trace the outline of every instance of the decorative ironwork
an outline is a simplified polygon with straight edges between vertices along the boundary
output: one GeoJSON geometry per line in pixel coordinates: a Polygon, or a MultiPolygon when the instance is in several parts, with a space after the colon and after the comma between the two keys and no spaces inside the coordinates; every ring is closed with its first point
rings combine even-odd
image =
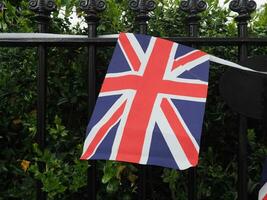
{"type": "Polygon", "coordinates": [[[81,0],[80,3],[80,8],[87,14],[85,18],[86,18],[87,21],[97,21],[99,20],[99,16],[98,18],[97,13],[105,10],[106,8],[106,4],[105,0],[81,0]]]}
{"type": "Polygon", "coordinates": [[[29,9],[35,12],[36,14],[36,18],[38,25],[39,32],[47,32],[47,25],[50,19],[50,16],[51,12],[56,10],[56,5],[54,1],[55,0],[30,0],[29,3],[29,9]]]}
{"type": "Polygon", "coordinates": [[[156,8],[156,4],[154,0],[130,0],[129,3],[129,7],[134,11],[138,12],[137,16],[136,17],[136,21],[140,22],[139,23],[140,29],[140,33],[141,33],[145,34],[147,31],[147,22],[149,19],[148,13],[156,8]]]}
{"type": "Polygon", "coordinates": [[[239,16],[235,19],[240,20],[246,20],[250,19],[250,14],[254,11],[256,10],[257,5],[255,1],[253,0],[232,0],[230,3],[229,8],[233,11],[239,13],[239,16]]]}
{"type": "Polygon", "coordinates": [[[147,12],[152,11],[156,8],[156,4],[154,0],[130,0],[129,2],[129,6],[131,9],[135,11],[139,11],[140,13],[147,14],[147,12]]]}
{"type": "Polygon", "coordinates": [[[197,14],[206,10],[207,6],[207,3],[205,1],[201,0],[182,0],[180,4],[180,9],[184,11],[185,12],[189,13],[188,19],[189,18],[193,18],[197,17],[197,14]]]}
{"type": "Polygon", "coordinates": [[[41,15],[44,15],[49,16],[51,12],[56,10],[56,5],[54,1],[55,0],[30,0],[29,2],[29,6],[30,10],[31,10],[41,15]]]}
{"type": "Polygon", "coordinates": [[[205,11],[207,7],[207,3],[205,1],[201,0],[182,0],[180,4],[180,9],[183,11],[188,13],[189,15],[187,16],[188,24],[188,35],[191,37],[197,37],[198,35],[198,27],[200,18],[198,15],[198,13],[205,11]]]}
{"type": "Polygon", "coordinates": [[[156,4],[154,0],[130,0],[129,3],[129,8],[133,10],[139,12],[137,16],[137,20],[140,21],[148,21],[149,19],[148,12],[152,11],[156,8],[156,4]]]}

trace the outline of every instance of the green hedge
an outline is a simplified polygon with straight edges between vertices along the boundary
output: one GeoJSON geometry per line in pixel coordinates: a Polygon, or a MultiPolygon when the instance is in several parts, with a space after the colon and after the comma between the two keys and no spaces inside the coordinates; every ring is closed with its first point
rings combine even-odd
{"type": "MultiPolygon", "coordinates": [[[[87,162],[79,161],[87,123],[86,62],[86,48],[49,48],[48,75],[47,135],[46,148],[42,153],[34,139],[36,132],[36,77],[37,61],[36,48],[0,48],[0,141],[1,147],[0,158],[0,199],[35,199],[35,179],[40,180],[43,184],[43,190],[48,193],[48,199],[84,199],[87,195],[87,162]],[[40,172],[37,166],[38,161],[45,162],[45,172],[40,172]]],[[[238,115],[229,109],[219,94],[218,83],[225,67],[215,65],[211,67],[208,100],[204,122],[197,183],[198,187],[198,199],[212,200],[216,199],[229,200],[237,199],[237,169],[238,115]]],[[[98,199],[136,199],[137,193],[138,170],[136,165],[115,162],[97,161],[98,199]]],[[[182,200],[187,198],[187,173],[158,167],[150,167],[151,176],[148,181],[150,199],[177,199],[182,200]]],[[[182,36],[186,35],[184,26],[185,14],[178,10],[179,0],[158,1],[158,8],[150,15],[149,34],[157,36],[182,36]]],[[[248,159],[249,169],[249,199],[257,199],[258,183],[263,160],[267,153],[267,148],[263,141],[263,127],[259,121],[250,120],[248,133],[249,145],[249,155],[248,159]]],[[[237,32],[235,23],[233,19],[234,14],[218,6],[218,1],[207,0],[209,6],[207,11],[201,14],[202,18],[200,32],[201,36],[220,37],[228,37],[235,36],[237,32]]],[[[107,10],[101,14],[101,22],[98,28],[100,34],[116,33],[120,31],[130,32],[137,29],[133,22],[134,17],[127,7],[127,1],[116,0],[107,0],[107,10]]],[[[5,32],[31,32],[36,31],[36,25],[33,21],[33,14],[27,10],[28,1],[24,0],[15,1],[3,0],[7,8],[6,14],[7,18],[5,23],[0,13],[0,31],[5,32]]],[[[57,12],[53,13],[51,30],[55,33],[86,34],[86,30],[78,26],[72,27],[68,18],[72,12],[72,8],[78,3],[74,0],[56,0],[58,8],[65,11],[63,20],[57,12]]],[[[252,22],[249,27],[250,34],[254,36],[267,36],[267,5],[252,15],[252,22]]],[[[112,52],[112,48],[99,48],[97,55],[97,85],[99,89],[112,52]]],[[[230,60],[236,61],[237,47],[204,47],[205,51],[230,60]]],[[[254,46],[250,48],[250,56],[265,54],[267,49],[254,46]]],[[[81,19],[84,15],[77,9],[77,14],[81,19]]]]}

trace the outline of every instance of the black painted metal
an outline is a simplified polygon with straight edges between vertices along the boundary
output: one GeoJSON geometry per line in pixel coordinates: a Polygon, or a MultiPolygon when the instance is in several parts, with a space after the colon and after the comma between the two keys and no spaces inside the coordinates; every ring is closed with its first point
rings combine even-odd
{"type": "Polygon", "coordinates": [[[247,192],[248,188],[247,183],[248,177],[247,172],[248,174],[247,159],[247,117],[243,116],[245,115],[240,115],[239,128],[239,142],[238,161],[238,200],[246,200],[248,199],[247,192]]]}
{"type": "MultiPolygon", "coordinates": [[[[180,9],[188,13],[187,19],[188,27],[188,36],[191,37],[196,37],[196,39],[199,35],[199,20],[201,19],[199,15],[198,14],[206,10],[207,6],[206,2],[202,0],[187,0],[189,1],[182,0],[180,4],[180,9]]],[[[188,199],[191,200],[196,200],[197,198],[197,167],[193,167],[188,170],[188,199]]],[[[196,44],[192,44],[191,46],[197,48],[196,44]]]]}
{"type": "Polygon", "coordinates": [[[48,28],[48,24],[50,20],[50,14],[51,12],[56,10],[56,5],[54,0],[30,0],[29,3],[29,8],[36,13],[36,15],[35,17],[38,24],[38,32],[42,33],[46,33],[48,28]]]}
{"type": "MultiPolygon", "coordinates": [[[[241,115],[240,116],[239,140],[238,165],[238,199],[241,200],[247,200],[248,198],[247,194],[248,190],[247,180],[248,180],[247,154],[247,119],[245,116],[241,115]]],[[[247,26],[248,24],[248,20],[250,20],[250,14],[256,9],[256,5],[255,1],[251,0],[234,0],[230,2],[230,9],[234,11],[239,13],[239,14],[236,18],[236,20],[238,24],[238,37],[243,38],[247,38],[248,36],[247,26]]],[[[241,61],[247,58],[248,54],[247,46],[246,44],[243,44],[239,45],[239,60],[241,61]]]]}
{"type": "Polygon", "coordinates": [[[188,13],[187,19],[188,21],[188,33],[190,37],[197,37],[198,33],[198,27],[200,18],[201,17],[197,14],[206,10],[207,6],[206,2],[202,0],[182,0],[180,4],[180,9],[183,11],[188,13]]]}
{"type": "MultiPolygon", "coordinates": [[[[98,12],[103,11],[106,7],[105,1],[103,0],[81,0],[80,3],[80,7],[84,12],[85,10],[86,16],[85,16],[88,26],[88,38],[95,38],[97,34],[97,26],[99,19],[97,15],[98,12]]],[[[95,44],[89,44],[88,47],[88,73],[87,77],[88,77],[87,81],[88,89],[88,117],[90,120],[90,116],[91,117],[96,100],[96,48],[95,44]]],[[[97,180],[97,168],[96,161],[89,161],[88,163],[90,167],[88,167],[87,176],[88,198],[88,199],[92,200],[96,200],[97,192],[97,186],[96,188],[97,180]]]]}
{"type": "MultiPolygon", "coordinates": [[[[1,36],[0,32],[0,47],[26,47],[37,46],[41,43],[47,44],[45,45],[54,47],[55,46],[61,47],[62,46],[66,47],[83,46],[87,46],[90,44],[94,44],[98,46],[114,46],[117,40],[116,38],[108,37],[103,38],[99,37],[95,38],[86,38],[82,37],[62,38],[57,37],[51,38],[46,38],[41,36],[38,38],[34,37],[34,38],[30,36],[22,38],[18,38],[15,36],[11,38],[9,37],[1,36]]],[[[203,46],[236,46],[242,44],[262,46],[267,46],[267,37],[257,38],[207,38],[185,37],[163,37],[166,39],[182,44],[190,45],[195,44],[203,46]]]]}
{"type": "Polygon", "coordinates": [[[156,4],[154,0],[130,0],[129,3],[130,10],[131,9],[139,13],[136,16],[136,21],[138,22],[139,28],[139,33],[144,34],[148,33],[147,32],[147,22],[149,19],[148,12],[152,11],[156,8],[156,4]]]}
{"type": "Polygon", "coordinates": [[[245,22],[250,19],[250,14],[256,9],[257,5],[255,1],[253,0],[232,0],[229,5],[229,8],[233,11],[239,13],[239,16],[236,17],[236,20],[241,22],[241,21],[245,22]]]}
{"type": "MultiPolygon", "coordinates": [[[[41,150],[45,149],[46,131],[46,100],[47,78],[47,50],[45,44],[40,44],[38,47],[38,56],[39,62],[38,60],[37,81],[37,137],[37,142],[39,145],[41,150]]],[[[35,17],[38,25],[38,32],[43,33],[48,32],[48,25],[50,18],[50,13],[56,9],[56,6],[53,0],[29,0],[29,8],[36,13],[35,17]]],[[[37,200],[46,200],[46,193],[42,191],[42,183],[39,181],[37,181],[37,200]]],[[[39,163],[39,168],[43,171],[45,167],[45,163],[39,163]]]]}
{"type": "MultiPolygon", "coordinates": [[[[37,77],[37,92],[38,96],[37,103],[37,142],[39,145],[41,150],[45,149],[46,131],[46,98],[47,78],[47,54],[46,47],[43,45],[39,45],[38,50],[38,54],[39,60],[38,64],[37,77]]],[[[46,194],[41,189],[43,184],[39,181],[37,181],[37,198],[38,200],[42,200],[46,199],[46,194]]],[[[39,163],[40,170],[44,171],[45,167],[45,163],[39,163]]]]}

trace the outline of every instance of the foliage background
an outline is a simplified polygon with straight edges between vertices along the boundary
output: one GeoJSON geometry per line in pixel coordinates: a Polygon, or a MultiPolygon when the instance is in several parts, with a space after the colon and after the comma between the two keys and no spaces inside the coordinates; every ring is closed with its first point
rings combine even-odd
{"type": "MultiPolygon", "coordinates": [[[[36,132],[36,77],[37,61],[36,48],[0,48],[0,143],[1,147],[0,158],[0,199],[35,199],[35,179],[40,180],[44,185],[43,190],[48,193],[48,199],[85,199],[87,194],[86,181],[87,162],[79,161],[87,122],[86,109],[86,48],[49,48],[48,81],[47,148],[42,153],[34,139],[36,132]],[[45,172],[40,172],[37,167],[37,161],[42,161],[46,163],[45,172]]],[[[238,115],[230,110],[219,95],[218,86],[220,77],[225,69],[218,65],[211,68],[210,75],[210,84],[204,124],[198,173],[198,199],[212,200],[216,199],[229,200],[237,199],[237,149],[238,115]]],[[[114,162],[98,161],[98,199],[136,199],[138,188],[138,171],[136,165],[114,162]]],[[[149,195],[146,199],[177,199],[182,200],[187,198],[187,173],[158,167],[150,167],[148,181],[149,195]]],[[[185,14],[178,10],[179,0],[158,0],[156,10],[150,14],[149,29],[149,34],[157,36],[185,36],[185,14]]],[[[262,163],[267,153],[266,136],[261,122],[250,119],[248,132],[249,146],[249,199],[257,199],[258,185],[262,168],[262,163]]],[[[212,37],[231,37],[237,35],[236,24],[233,19],[236,14],[218,6],[218,0],[207,0],[208,8],[201,16],[200,35],[212,37]]],[[[121,31],[130,32],[138,29],[134,23],[134,14],[128,10],[127,0],[107,0],[107,10],[101,14],[101,22],[98,28],[98,34],[104,34],[117,33],[121,31]]],[[[28,10],[28,0],[4,0],[6,8],[5,16],[0,12],[0,32],[36,32],[36,25],[33,13],[28,10]]],[[[59,11],[52,13],[51,33],[86,34],[86,28],[80,25],[84,22],[83,13],[78,9],[73,9],[78,5],[78,0],[56,0],[59,11]],[[74,27],[69,20],[74,11],[82,22],[74,27]]],[[[249,28],[250,35],[267,37],[267,4],[254,13],[249,28]]],[[[97,85],[99,89],[112,52],[112,48],[105,49],[100,47],[97,54],[97,85]]],[[[237,60],[237,47],[202,47],[206,51],[233,61],[237,60]]],[[[251,46],[249,52],[250,56],[265,54],[267,49],[251,46]]]]}

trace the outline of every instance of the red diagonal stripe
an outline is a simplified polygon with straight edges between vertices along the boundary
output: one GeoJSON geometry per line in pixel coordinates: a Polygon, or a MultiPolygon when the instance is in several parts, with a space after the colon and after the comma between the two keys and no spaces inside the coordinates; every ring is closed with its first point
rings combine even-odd
{"type": "Polygon", "coordinates": [[[132,66],[134,71],[138,71],[140,67],[141,63],[135,51],[125,33],[121,33],[118,38],[120,42],[120,44],[123,49],[125,53],[128,58],[129,61],[132,66]]]}
{"type": "Polygon", "coordinates": [[[92,141],[91,142],[86,151],[82,156],[81,159],[84,160],[88,159],[93,153],[100,142],[107,133],[110,128],[114,125],[122,114],[125,107],[126,102],[124,102],[116,111],[109,119],[99,130],[92,141]]]}
{"type": "Polygon", "coordinates": [[[135,75],[124,75],[126,76],[114,77],[109,77],[105,78],[105,79],[102,86],[101,91],[101,92],[105,92],[121,90],[126,89],[136,89],[138,86],[139,81],[142,77],[135,75]]]}
{"type": "Polygon", "coordinates": [[[196,51],[186,56],[179,59],[176,59],[173,64],[172,69],[173,70],[179,67],[180,66],[187,64],[187,63],[199,58],[203,56],[208,55],[206,53],[198,50],[199,51],[196,51]]]}
{"type": "Polygon", "coordinates": [[[158,91],[159,93],[163,93],[173,95],[186,96],[191,97],[202,98],[206,98],[207,96],[208,89],[208,85],[202,84],[187,83],[181,82],[177,82],[165,80],[160,84],[158,86],[158,91]]]}
{"type": "Polygon", "coordinates": [[[163,99],[161,103],[161,107],[166,117],[169,122],[169,124],[173,130],[184,152],[192,166],[195,166],[198,162],[198,152],[187,133],[177,115],[168,101],[169,100],[163,99]]]}
{"type": "Polygon", "coordinates": [[[263,199],[263,200],[267,200],[267,194],[266,194],[263,199]]]}

